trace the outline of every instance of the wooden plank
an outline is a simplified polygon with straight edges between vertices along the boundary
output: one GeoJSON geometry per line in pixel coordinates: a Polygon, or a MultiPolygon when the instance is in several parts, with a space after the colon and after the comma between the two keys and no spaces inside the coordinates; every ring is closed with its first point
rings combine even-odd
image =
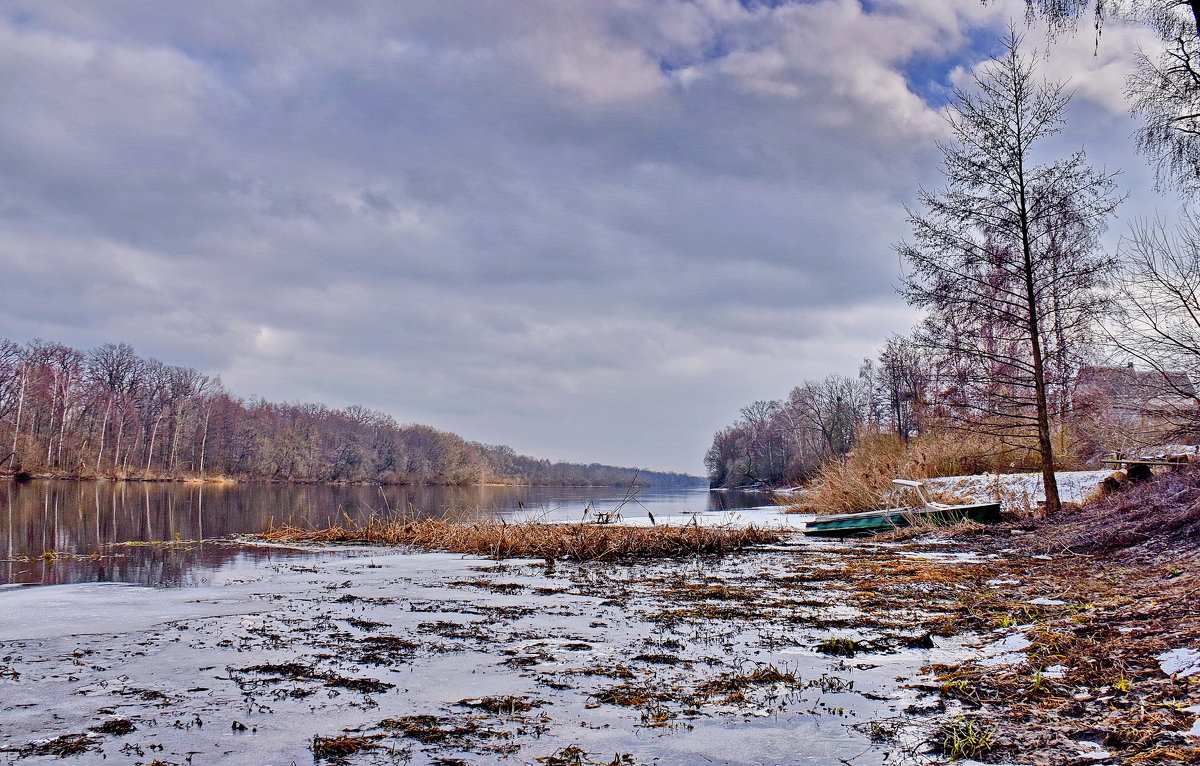
{"type": "Polygon", "coordinates": [[[1103,459],[1100,461],[1102,465],[1115,466],[1119,467],[1133,465],[1160,466],[1175,466],[1184,465],[1188,463],[1187,459],[1165,460],[1118,459],[1103,459]]]}

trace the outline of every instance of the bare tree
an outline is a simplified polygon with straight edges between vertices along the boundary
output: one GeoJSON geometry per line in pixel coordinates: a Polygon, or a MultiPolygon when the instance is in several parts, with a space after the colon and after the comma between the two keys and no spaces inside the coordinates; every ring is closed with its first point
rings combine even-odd
{"type": "Polygon", "coordinates": [[[1123,299],[1119,330],[1113,333],[1113,339],[1126,354],[1159,373],[1162,385],[1148,394],[1164,394],[1177,406],[1163,406],[1157,414],[1173,426],[1175,436],[1200,433],[1200,398],[1194,385],[1200,381],[1200,222],[1195,215],[1187,215],[1174,232],[1161,222],[1141,222],[1134,225],[1132,235],[1123,241],[1121,255],[1130,276],[1129,288],[1123,299]]]}
{"type": "Polygon", "coordinates": [[[819,381],[809,381],[794,389],[789,396],[788,405],[811,430],[819,435],[823,449],[822,459],[842,459],[853,447],[859,427],[868,419],[871,394],[869,382],[862,376],[855,378],[839,375],[830,375],[819,381]]]}
{"type": "Polygon", "coordinates": [[[1133,109],[1141,118],[1141,126],[1137,133],[1138,148],[1154,162],[1160,185],[1173,184],[1189,192],[1200,191],[1200,38],[1197,33],[1200,26],[1200,0],[1160,0],[1141,4],[1140,17],[1157,31],[1163,43],[1162,50],[1148,54],[1143,52],[1138,55],[1136,69],[1127,82],[1127,94],[1133,109]]]}
{"type": "Polygon", "coordinates": [[[927,361],[912,338],[898,335],[889,337],[880,353],[878,371],[875,377],[876,395],[880,399],[892,429],[906,443],[912,435],[920,430],[920,412],[923,407],[929,378],[927,361]]]}
{"type": "MultiPolygon", "coordinates": [[[[140,357],[126,344],[104,344],[85,354],[58,343],[36,340],[24,345],[0,338],[0,467],[4,472],[33,471],[62,476],[144,476],[177,477],[214,474],[294,481],[350,481],[472,483],[491,477],[522,482],[628,486],[630,482],[692,485],[695,477],[612,466],[552,462],[515,454],[514,450],[471,443],[456,435],[425,426],[399,424],[390,415],[353,406],[340,411],[323,405],[240,400],[226,392],[218,378],[211,378],[194,369],[140,357]]],[[[778,464],[778,443],[764,442],[767,455],[778,464]]]]}
{"type": "Polygon", "coordinates": [[[1061,131],[1068,98],[1061,85],[1035,81],[1032,62],[1020,55],[1020,37],[1010,30],[1003,54],[982,67],[974,76],[974,93],[959,89],[947,119],[954,142],[941,145],[947,186],[938,192],[920,191],[921,212],[908,211],[915,241],[896,247],[907,267],[902,291],[910,303],[929,312],[919,338],[924,346],[957,360],[963,392],[962,404],[974,412],[973,426],[1034,440],[1042,468],[1047,512],[1060,508],[1052,434],[1052,371],[1056,355],[1067,355],[1057,339],[1079,336],[1106,306],[1100,278],[1113,260],[1097,252],[1097,237],[1120,200],[1115,194],[1114,174],[1099,173],[1086,164],[1083,150],[1045,164],[1034,161],[1034,145],[1061,131]]]}

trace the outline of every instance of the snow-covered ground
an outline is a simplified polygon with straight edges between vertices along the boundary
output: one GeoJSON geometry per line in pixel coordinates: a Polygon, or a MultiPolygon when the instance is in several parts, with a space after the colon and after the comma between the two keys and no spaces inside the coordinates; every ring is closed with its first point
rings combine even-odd
{"type": "MultiPolygon", "coordinates": [[[[943,477],[925,480],[926,486],[934,491],[951,493],[965,502],[1000,502],[1003,510],[1034,508],[1036,504],[1045,500],[1042,475],[1038,473],[1019,473],[1015,474],[989,474],[943,477]]],[[[1111,474],[1112,469],[1083,471],[1062,471],[1055,473],[1062,502],[1079,503],[1098,488],[1103,479],[1111,474]]]]}
{"type": "MultiPolygon", "coordinates": [[[[985,474],[941,477],[922,480],[929,493],[947,493],[956,497],[958,502],[1000,502],[1003,510],[1014,510],[1032,508],[1045,499],[1041,473],[1017,473],[1013,474],[985,474]]],[[[1061,471],[1056,473],[1061,501],[1080,503],[1097,489],[1104,478],[1112,474],[1112,469],[1082,471],[1061,471]]],[[[806,488],[797,487],[775,492],[781,502],[798,502],[806,488]]],[[[756,517],[774,523],[774,518],[758,509],[747,509],[760,514],[756,517]]],[[[803,519],[813,518],[806,515],[803,519]]],[[[897,499],[895,505],[902,502],[897,499]]]]}

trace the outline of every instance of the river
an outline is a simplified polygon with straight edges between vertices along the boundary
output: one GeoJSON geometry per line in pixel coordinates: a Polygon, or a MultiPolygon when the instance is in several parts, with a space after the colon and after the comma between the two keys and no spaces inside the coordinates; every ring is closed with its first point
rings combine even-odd
{"type": "Polygon", "coordinates": [[[146,585],[197,585],[237,576],[240,571],[274,558],[309,555],[272,548],[249,548],[224,541],[231,536],[256,533],[283,522],[320,526],[347,517],[358,521],[377,514],[469,520],[483,516],[513,520],[576,521],[608,515],[633,523],[690,521],[694,517],[725,516],[769,502],[760,492],[711,492],[702,488],[681,489],[643,488],[631,495],[626,488],[606,487],[297,485],[260,483],[175,483],[63,481],[36,481],[26,484],[0,483],[0,584],[43,585],[88,582],[125,582],[146,585]]]}

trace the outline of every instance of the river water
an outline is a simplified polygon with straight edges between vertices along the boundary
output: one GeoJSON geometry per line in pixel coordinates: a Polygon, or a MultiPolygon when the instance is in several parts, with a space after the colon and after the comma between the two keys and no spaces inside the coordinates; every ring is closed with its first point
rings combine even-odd
{"type": "Polygon", "coordinates": [[[57,745],[84,748],[76,762],[194,762],[223,766],[328,762],[316,749],[345,735],[365,749],[346,763],[466,764],[605,763],[748,766],[928,763],[917,751],[934,724],[923,715],[932,708],[919,690],[899,684],[931,664],[955,662],[966,651],[961,639],[919,640],[923,629],[958,603],[958,593],[914,600],[897,590],[868,608],[855,567],[873,563],[882,572],[911,562],[901,550],[796,537],[734,555],[627,562],[490,561],[479,557],[354,546],[291,548],[240,543],[230,537],[286,521],[320,525],[339,518],[402,513],[429,517],[569,521],[619,513],[624,523],[790,523],[759,494],[647,488],[631,499],[620,489],[477,487],[469,488],[37,482],[0,488],[0,714],[0,765],[59,763],[57,745]],[[825,653],[819,647],[833,637],[854,641],[856,660],[825,653]]]}
{"type": "Polygon", "coordinates": [[[695,517],[723,519],[769,502],[762,494],[750,492],[710,492],[704,488],[682,489],[644,488],[633,494],[618,487],[396,486],[39,481],[26,484],[0,483],[0,584],[44,585],[86,582],[125,582],[146,585],[197,585],[237,576],[239,572],[276,558],[310,555],[281,549],[249,548],[221,540],[232,535],[256,533],[284,522],[320,526],[345,518],[360,520],[376,515],[399,515],[466,520],[483,516],[513,520],[578,521],[609,515],[630,523],[682,523],[695,517]]]}

